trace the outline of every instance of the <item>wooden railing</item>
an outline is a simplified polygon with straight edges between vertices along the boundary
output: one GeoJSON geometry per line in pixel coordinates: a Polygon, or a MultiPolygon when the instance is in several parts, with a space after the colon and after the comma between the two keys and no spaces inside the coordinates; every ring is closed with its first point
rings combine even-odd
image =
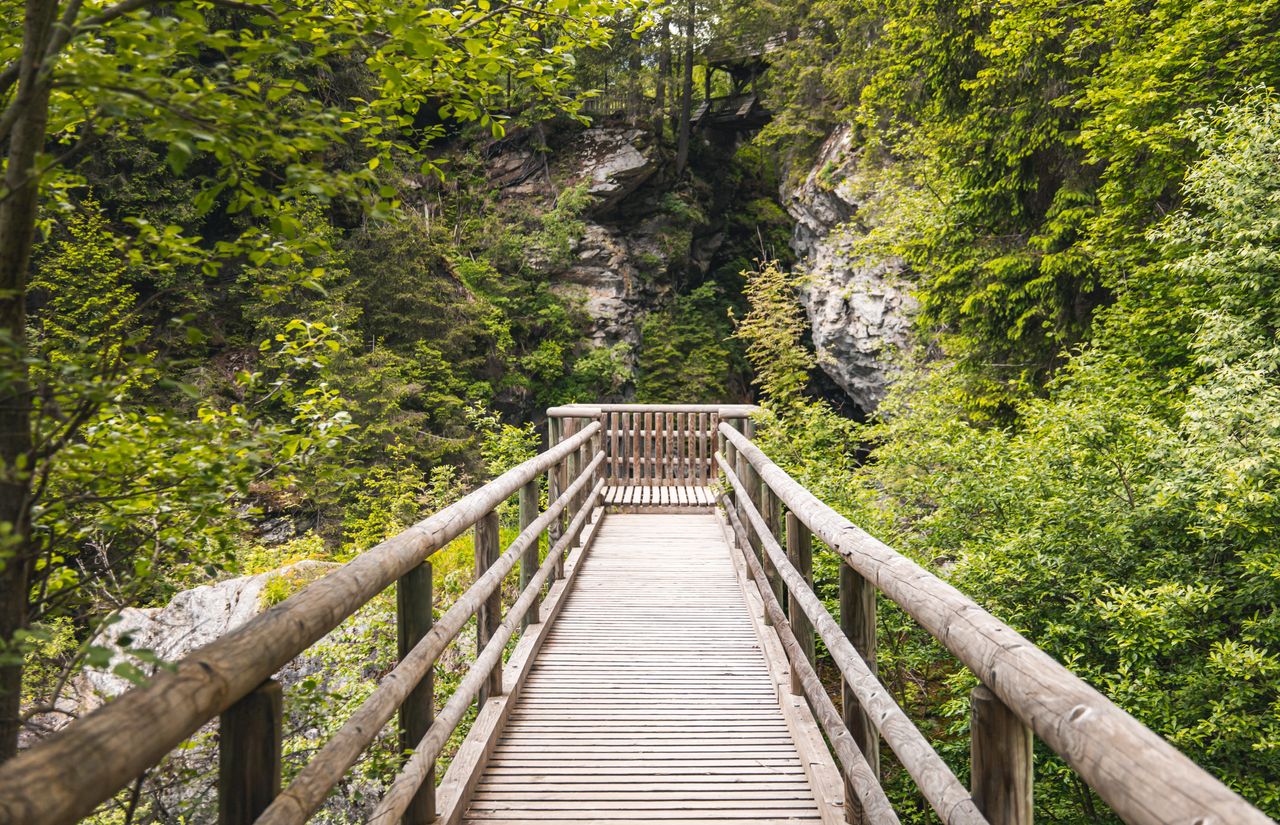
{"type": "Polygon", "coordinates": [[[883,738],[944,824],[1030,825],[1032,821],[1032,734],[1049,746],[1126,822],[1135,825],[1275,825],[1266,816],[1037,647],[948,584],[854,525],[797,483],[752,443],[752,422],[720,422],[717,461],[728,491],[720,500],[793,668],[793,693],[805,695],[842,766],[851,821],[886,825],[899,822],[879,782],[879,741],[883,738]],[[971,787],[966,789],[876,677],[876,594],[889,598],[939,641],[980,679],[971,697],[971,787]],[[811,542],[815,536],[841,558],[839,622],[829,614],[812,589],[811,542]],[[814,630],[823,641],[843,679],[843,710],[838,712],[813,668],[814,630]]]}
{"type": "Polygon", "coordinates": [[[610,485],[629,486],[709,486],[715,477],[714,450],[716,431],[720,421],[744,421],[758,408],[745,405],[607,404],[595,405],[570,405],[548,409],[550,439],[553,444],[594,420],[600,423],[605,457],[605,477],[610,485]]]}
{"type": "Polygon", "coordinates": [[[370,550],[124,695],[0,766],[0,824],[73,823],[126,787],[204,725],[220,718],[219,821],[228,825],[305,823],[398,711],[401,747],[411,754],[374,810],[370,822],[454,825],[464,800],[484,755],[459,752],[437,798],[434,763],[473,700],[482,707],[472,730],[498,731],[572,579],[606,485],[714,485],[768,616],[791,662],[793,694],[805,696],[843,768],[850,821],[883,825],[899,822],[880,782],[879,742],[884,741],[946,825],[1030,825],[1032,814],[1032,735],[1041,737],[1124,821],[1138,825],[1264,825],[1273,822],[1038,648],[949,585],[861,530],[799,485],[752,442],[754,407],[698,405],[572,405],[548,410],[550,448],[457,502],[370,550]],[[399,662],[337,731],[281,790],[282,691],[272,675],[393,584],[396,588],[399,662]],[[971,696],[971,786],[966,788],[876,677],[876,610],[880,595],[894,602],[956,656],[981,682],[971,696]],[[475,582],[438,618],[433,618],[431,553],[474,528],[475,582]],[[473,616],[477,627],[477,659],[437,715],[434,710],[433,667],[473,616]],[[839,619],[832,617],[812,589],[812,540],[815,536],[841,558],[839,619]],[[814,669],[815,636],[822,639],[842,677],[842,704],[838,710],[814,669]],[[520,533],[503,551],[500,545],[497,507],[518,493],[520,533]],[[520,593],[503,615],[501,582],[519,565],[520,593]],[[504,669],[503,653],[518,632],[521,640],[504,669]],[[548,487],[546,510],[540,507],[543,473],[548,487]],[[546,532],[548,553],[540,562],[540,535],[546,532]]]}
{"type": "Polygon", "coordinates": [[[503,692],[503,652],[514,635],[551,615],[551,602],[563,589],[564,555],[583,531],[605,488],[600,423],[592,421],[538,455],[400,534],[384,542],[153,677],[147,685],[133,689],[0,767],[0,824],[23,825],[75,822],[130,784],[208,722],[219,718],[219,822],[228,825],[304,823],[316,810],[398,710],[402,747],[413,752],[372,814],[371,823],[430,823],[436,816],[434,762],[473,700],[484,708],[503,692]],[[397,588],[399,663],[282,791],[281,784],[282,692],[273,675],[392,584],[397,588]],[[438,619],[433,620],[431,554],[474,527],[476,580],[438,619]],[[432,673],[436,660],[473,616],[477,619],[477,659],[437,716],[434,712],[432,673]],[[518,493],[520,534],[504,551],[500,547],[497,506],[518,493]],[[501,583],[518,563],[521,593],[503,617],[501,583]],[[554,492],[540,513],[541,474],[548,473],[554,492]],[[540,535],[549,534],[547,558],[539,563],[540,535]]]}

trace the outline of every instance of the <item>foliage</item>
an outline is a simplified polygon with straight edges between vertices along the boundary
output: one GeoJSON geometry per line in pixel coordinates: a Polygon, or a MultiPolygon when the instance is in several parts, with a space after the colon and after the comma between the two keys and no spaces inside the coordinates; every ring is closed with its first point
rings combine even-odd
{"type": "MultiPolygon", "coordinates": [[[[875,425],[828,442],[812,443],[816,411],[766,430],[769,447],[801,479],[874,533],[939,572],[1271,815],[1280,810],[1280,751],[1275,711],[1280,705],[1280,637],[1273,615],[1280,588],[1274,540],[1280,517],[1274,492],[1280,471],[1280,350],[1277,346],[1280,228],[1280,106],[1269,93],[1256,93],[1242,103],[1201,111],[1182,122],[1204,156],[1187,172],[1183,206],[1148,236],[1161,257],[1099,317],[1092,346],[1073,357],[1042,397],[1025,398],[1016,408],[1016,426],[996,426],[970,404],[970,379],[958,365],[934,362],[909,371],[892,390],[875,425]],[[855,469],[837,447],[856,435],[871,446],[870,460],[855,469]],[[1145,355],[1155,342],[1180,369],[1171,373],[1145,355]]],[[[970,681],[948,657],[908,633],[892,614],[882,619],[882,635],[906,641],[885,651],[881,668],[959,771],[970,681]],[[924,694],[901,690],[911,683],[929,686],[924,694]]],[[[1060,761],[1045,752],[1037,759],[1037,815],[1064,821],[1116,821],[1060,761]]]]}
{"type": "Polygon", "coordinates": [[[731,329],[729,319],[724,313],[721,296],[714,284],[707,283],[679,298],[662,310],[649,314],[642,323],[636,392],[637,400],[648,403],[712,402],[729,398],[728,378],[733,369],[733,354],[727,339],[731,329]]]}
{"type": "Polygon", "coordinates": [[[748,273],[745,294],[750,303],[750,310],[737,325],[734,336],[746,342],[746,353],[755,368],[754,382],[772,407],[784,411],[802,404],[809,372],[816,363],[813,354],[801,344],[807,324],[796,297],[798,277],[785,271],[775,262],[768,261],[756,272],[748,273]]]}

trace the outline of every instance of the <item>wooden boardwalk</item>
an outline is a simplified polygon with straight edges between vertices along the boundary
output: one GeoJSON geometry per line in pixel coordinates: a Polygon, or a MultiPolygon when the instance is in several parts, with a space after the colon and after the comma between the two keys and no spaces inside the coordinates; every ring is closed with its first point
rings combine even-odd
{"type": "Polygon", "coordinates": [[[839,821],[839,805],[820,808],[818,797],[832,800],[832,792],[816,795],[810,777],[837,776],[812,727],[794,713],[804,705],[780,693],[787,674],[775,640],[766,637],[748,609],[754,602],[744,589],[717,515],[613,514],[605,516],[561,612],[535,662],[479,782],[464,821],[489,825],[556,822],[647,823],[712,823],[720,821],[771,823],[839,821]]]}

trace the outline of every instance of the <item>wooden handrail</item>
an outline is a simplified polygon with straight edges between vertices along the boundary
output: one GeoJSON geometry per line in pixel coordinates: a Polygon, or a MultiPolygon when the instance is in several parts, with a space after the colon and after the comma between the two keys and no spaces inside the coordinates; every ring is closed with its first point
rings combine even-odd
{"type": "Polygon", "coordinates": [[[553,418],[598,418],[601,413],[620,412],[680,412],[717,413],[721,419],[742,419],[759,412],[760,408],[754,405],[737,404],[733,405],[707,404],[663,404],[608,403],[604,404],[574,404],[552,407],[546,410],[547,416],[553,418]]]}
{"type": "Polygon", "coordinates": [[[132,781],[207,722],[221,714],[373,598],[540,475],[554,467],[596,437],[601,425],[593,421],[565,440],[507,472],[448,507],[369,550],[236,629],[183,658],[172,670],[158,672],[147,685],[130,691],[0,766],[0,825],[38,825],[75,822],[132,781]]]}
{"type": "MultiPolygon", "coordinates": [[[[604,481],[597,481],[570,528],[539,568],[530,584],[525,588],[475,662],[469,672],[450,697],[436,722],[416,747],[413,754],[382,798],[368,821],[370,825],[391,825],[399,819],[408,807],[417,789],[426,778],[432,765],[483,684],[489,670],[501,663],[505,649],[542,586],[547,581],[559,560],[559,556],[581,529],[591,511],[591,504],[600,498],[604,481]]],[[[590,478],[585,473],[579,480],[590,478]]],[[[603,457],[597,454],[597,462],[603,457]]]]}
{"type": "Polygon", "coordinates": [[[736,543],[752,577],[774,628],[791,662],[804,694],[839,760],[846,780],[854,789],[862,817],[859,821],[872,825],[899,825],[900,821],[892,807],[879,780],[857,746],[804,650],[802,643],[792,631],[791,623],[774,594],[763,566],[750,550],[749,537],[728,497],[722,494],[719,499],[737,539],[736,543]]]}
{"type": "MultiPolygon", "coordinates": [[[[1276,825],[1272,820],[1036,646],[948,584],[865,532],[813,495],[769,459],[751,440],[728,424],[721,423],[720,434],[774,493],[820,540],[949,649],[1001,701],[1074,770],[1125,822],[1135,825],[1276,825]]],[[[735,473],[733,478],[739,512],[755,509],[735,473]]],[[[803,605],[808,587],[792,579],[803,605]]],[[[791,566],[771,552],[770,557],[785,573],[791,566]]],[[[720,463],[728,478],[729,462],[720,463]]],[[[820,617],[806,611],[817,625],[820,617]]]]}
{"type": "MultiPolygon", "coordinates": [[[[717,460],[740,505],[735,515],[746,514],[745,522],[756,538],[756,542],[783,580],[793,601],[798,602],[823,640],[846,681],[853,686],[859,701],[870,713],[877,728],[941,820],[949,825],[987,825],[987,820],[977,808],[966,789],[865,663],[818,598],[791,564],[751,499],[746,487],[724,457],[717,454],[717,460]]],[[[739,445],[739,457],[746,454],[739,445]]],[[[762,575],[768,577],[762,565],[762,575]]]]}
{"type": "MultiPolygon", "coordinates": [[[[563,511],[575,495],[593,479],[585,472],[555,501],[550,503],[546,512],[527,527],[498,559],[454,603],[435,623],[430,633],[388,674],[379,679],[379,685],[331,737],[257,821],[261,825],[283,825],[303,822],[317,810],[332,789],[368,746],[444,649],[458,634],[478,609],[501,585],[503,580],[551,521],[563,511]]],[[[563,550],[577,534],[571,530],[561,538],[559,549],[563,550]]],[[[588,469],[594,470],[604,458],[599,454],[588,469]]],[[[442,715],[431,725],[434,731],[442,722],[442,715]]],[[[580,523],[588,508],[583,508],[578,517],[580,523]]]]}

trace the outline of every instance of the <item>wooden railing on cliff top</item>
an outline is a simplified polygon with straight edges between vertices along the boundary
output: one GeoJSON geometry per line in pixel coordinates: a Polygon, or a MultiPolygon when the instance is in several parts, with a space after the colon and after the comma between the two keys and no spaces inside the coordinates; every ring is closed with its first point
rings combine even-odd
{"type": "MultiPolygon", "coordinates": [[[[474,699],[484,712],[502,701],[503,650],[520,629],[529,637],[545,629],[564,590],[564,552],[577,542],[602,500],[605,485],[716,484],[724,489],[720,501],[793,669],[792,691],[806,696],[843,769],[851,822],[898,823],[879,781],[879,741],[886,742],[945,824],[1031,825],[1033,733],[1058,754],[1127,822],[1244,825],[1275,823],[1043,652],[949,585],[864,532],[801,487],[753,443],[752,407],[695,405],[575,405],[549,410],[549,449],[366,553],[250,621],[0,767],[0,823],[73,823],[127,786],[202,726],[220,716],[219,821],[226,824],[306,822],[398,710],[401,742],[412,754],[376,808],[370,822],[429,823],[438,818],[433,762],[474,699]],[[280,787],[281,692],[272,675],[393,583],[397,588],[400,663],[282,791],[280,787]],[[965,788],[876,677],[876,603],[879,594],[893,601],[951,651],[982,683],[972,694],[972,788],[965,788]],[[430,555],[470,528],[475,529],[476,581],[434,622],[430,555]],[[478,654],[469,672],[436,716],[432,680],[434,662],[472,616],[477,618],[478,654]],[[811,544],[815,536],[841,558],[839,619],[831,617],[811,587],[811,544]],[[844,681],[842,708],[838,711],[814,671],[814,631],[824,642],[844,681]],[[518,493],[521,533],[503,552],[500,547],[496,507],[518,493]],[[519,564],[521,594],[503,617],[501,582],[519,564]],[[549,504],[539,513],[541,476],[546,473],[549,504]],[[548,556],[539,562],[539,536],[548,533],[548,556]]],[[[462,791],[455,787],[442,821],[456,821],[462,791]]]]}

